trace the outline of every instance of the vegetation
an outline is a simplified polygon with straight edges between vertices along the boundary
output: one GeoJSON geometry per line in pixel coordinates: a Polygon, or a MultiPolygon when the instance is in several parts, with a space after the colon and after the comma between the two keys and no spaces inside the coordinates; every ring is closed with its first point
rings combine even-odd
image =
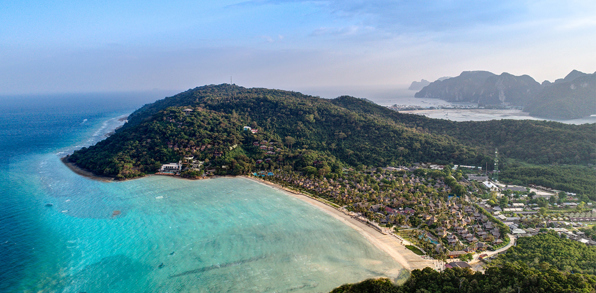
{"type": "Polygon", "coordinates": [[[275,183],[337,204],[380,226],[388,227],[397,226],[405,229],[394,229],[398,234],[428,255],[437,259],[446,259],[450,252],[464,250],[473,251],[494,250],[510,242],[506,234],[510,229],[498,221],[489,213],[470,203],[463,194],[458,195],[460,188],[465,191],[470,184],[456,179],[464,180],[459,171],[452,175],[452,166],[446,166],[441,170],[424,169],[430,164],[421,164],[412,171],[392,168],[375,168],[356,170],[343,170],[340,176],[336,173],[321,173],[315,167],[306,167],[303,172],[295,172],[289,168],[272,172],[259,171],[256,175],[275,183]]]}
{"type": "Polygon", "coordinates": [[[220,162],[210,164],[216,167],[235,160],[239,168],[216,172],[224,174],[246,173],[258,158],[248,150],[253,141],[265,139],[279,142],[289,156],[299,156],[305,149],[312,155],[355,167],[359,165],[394,165],[425,161],[440,163],[492,164],[492,153],[497,146],[504,156],[536,164],[580,164],[596,162],[593,152],[596,142],[596,125],[566,125],[554,122],[522,121],[452,122],[399,113],[360,99],[345,97],[329,100],[285,91],[262,89],[250,89],[229,85],[219,85],[196,88],[142,107],[129,117],[129,122],[114,135],[94,146],[75,152],[69,160],[95,173],[122,178],[131,178],[156,171],[160,164],[176,161],[186,154],[220,162]],[[242,131],[244,124],[259,130],[256,135],[242,131]],[[227,155],[236,143],[240,148],[233,156],[227,155]],[[193,109],[192,113],[182,112],[186,108],[193,109]],[[219,157],[228,157],[225,162],[219,157]],[[567,141],[575,141],[571,146],[567,141]]]}
{"type": "Polygon", "coordinates": [[[485,273],[477,272],[461,268],[447,269],[443,272],[437,272],[429,268],[413,271],[409,279],[402,286],[396,286],[386,279],[367,280],[360,283],[343,285],[331,292],[452,292],[596,292],[596,247],[590,247],[578,242],[559,237],[556,233],[551,231],[537,236],[519,238],[517,246],[510,248],[507,252],[491,262],[485,273]]]}
{"type": "Polygon", "coordinates": [[[551,231],[531,237],[523,237],[519,239],[516,246],[509,249],[506,254],[501,255],[494,263],[497,264],[519,262],[526,264],[531,267],[542,270],[546,270],[551,267],[570,273],[580,273],[596,275],[596,247],[592,246],[588,246],[582,243],[558,236],[556,232],[551,231]]]}
{"type": "Polygon", "coordinates": [[[553,268],[541,270],[518,264],[506,264],[499,267],[494,266],[487,269],[485,273],[475,272],[468,269],[452,268],[441,272],[437,272],[429,268],[422,270],[414,270],[409,278],[403,285],[397,286],[387,279],[367,280],[357,284],[348,284],[334,289],[332,293],[353,293],[378,292],[397,293],[440,292],[444,293],[455,292],[485,292],[489,293],[500,292],[594,292],[596,288],[596,276],[591,275],[571,274],[559,271],[553,268]]]}
{"type": "Polygon", "coordinates": [[[583,74],[576,71],[578,76],[574,78],[565,77],[566,81],[558,82],[546,88],[533,99],[532,101],[524,110],[528,111],[532,116],[555,118],[556,119],[569,119],[585,117],[596,113],[596,74],[583,74]]]}
{"type": "Polygon", "coordinates": [[[596,241],[596,225],[594,225],[590,228],[588,228],[580,229],[581,232],[584,232],[586,237],[594,241],[596,241]]]}
{"type": "Polygon", "coordinates": [[[424,254],[421,250],[414,246],[410,245],[406,245],[406,248],[410,250],[416,254],[419,255],[424,255],[424,254]]]}
{"type": "Polygon", "coordinates": [[[526,185],[532,184],[550,188],[584,195],[595,201],[596,199],[596,174],[596,170],[590,167],[566,165],[567,166],[527,166],[518,164],[500,172],[499,176],[501,181],[511,184],[526,185]]]}

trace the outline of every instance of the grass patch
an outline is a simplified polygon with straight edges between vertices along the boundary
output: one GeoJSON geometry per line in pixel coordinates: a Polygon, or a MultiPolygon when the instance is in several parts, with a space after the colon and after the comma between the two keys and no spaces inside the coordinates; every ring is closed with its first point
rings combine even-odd
{"type": "Polygon", "coordinates": [[[406,245],[406,248],[410,250],[416,254],[419,255],[424,255],[424,254],[421,250],[414,246],[410,245],[406,245]]]}

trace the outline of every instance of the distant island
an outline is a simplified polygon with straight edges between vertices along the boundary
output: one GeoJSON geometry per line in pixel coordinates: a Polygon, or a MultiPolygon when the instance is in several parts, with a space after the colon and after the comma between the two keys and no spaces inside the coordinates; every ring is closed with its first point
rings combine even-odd
{"type": "Polygon", "coordinates": [[[435,98],[453,102],[470,102],[485,106],[509,106],[521,108],[532,116],[553,119],[570,119],[586,117],[596,113],[596,74],[588,74],[573,70],[564,78],[557,80],[553,83],[546,81],[541,84],[528,75],[516,76],[506,73],[499,75],[486,71],[464,71],[459,76],[435,81],[429,84],[416,93],[414,97],[423,98],[435,98]]]}
{"type": "Polygon", "coordinates": [[[408,90],[414,90],[418,91],[427,86],[430,84],[430,81],[423,79],[419,82],[417,81],[413,81],[409,87],[408,90]]]}

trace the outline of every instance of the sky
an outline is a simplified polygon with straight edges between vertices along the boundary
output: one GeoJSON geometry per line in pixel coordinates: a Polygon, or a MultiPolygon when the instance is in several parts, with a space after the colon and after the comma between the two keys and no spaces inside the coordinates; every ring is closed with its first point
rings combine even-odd
{"type": "Polygon", "coordinates": [[[426,79],[432,81],[445,76],[456,76],[467,70],[487,70],[498,74],[506,72],[516,75],[528,74],[539,82],[561,78],[574,69],[590,73],[596,70],[596,0],[501,0],[497,1],[475,0],[309,0],[170,1],[104,0],[98,1],[48,0],[13,1],[3,0],[0,13],[0,95],[161,90],[184,90],[207,84],[235,83],[247,87],[262,87],[302,91],[309,94],[334,95],[346,94],[364,96],[406,87],[414,80],[426,79]]]}

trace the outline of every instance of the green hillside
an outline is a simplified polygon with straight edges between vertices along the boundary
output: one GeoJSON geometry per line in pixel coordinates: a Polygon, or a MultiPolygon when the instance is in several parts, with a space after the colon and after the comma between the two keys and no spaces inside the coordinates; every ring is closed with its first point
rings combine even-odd
{"type": "Polygon", "coordinates": [[[554,231],[535,236],[519,238],[517,245],[511,248],[505,253],[500,255],[488,265],[485,272],[475,272],[469,269],[454,268],[439,272],[427,268],[423,270],[414,270],[404,284],[398,286],[393,284],[387,279],[368,280],[355,284],[347,284],[334,289],[332,293],[399,292],[547,292],[596,292],[595,264],[596,260],[596,248],[579,242],[560,237],[554,231]]]}
{"type": "Polygon", "coordinates": [[[144,106],[130,115],[129,122],[112,136],[94,146],[77,151],[69,157],[70,161],[97,174],[122,178],[132,178],[157,171],[161,164],[177,161],[186,156],[192,156],[200,160],[208,160],[208,166],[215,169],[217,174],[243,174],[258,169],[288,166],[297,170],[314,164],[318,168],[331,168],[338,173],[342,166],[382,166],[423,162],[473,164],[479,165],[492,164],[491,156],[497,146],[506,157],[534,164],[584,164],[596,162],[594,151],[596,144],[596,125],[565,125],[560,123],[525,121],[452,122],[399,113],[367,101],[351,97],[342,97],[331,100],[286,91],[254,88],[250,89],[224,84],[199,87],[144,106]],[[258,147],[264,139],[272,149],[263,150],[258,147]],[[243,130],[243,125],[259,130],[256,134],[243,130]],[[259,160],[265,163],[257,166],[259,160]]]}

